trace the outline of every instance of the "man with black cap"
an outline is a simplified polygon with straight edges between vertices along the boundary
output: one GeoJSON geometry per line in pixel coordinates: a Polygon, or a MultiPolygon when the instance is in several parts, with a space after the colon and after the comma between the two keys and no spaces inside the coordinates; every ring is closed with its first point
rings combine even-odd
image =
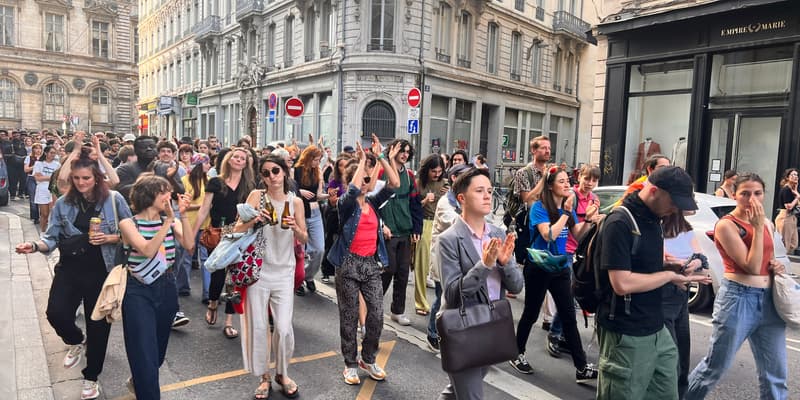
{"type": "Polygon", "coordinates": [[[598,309],[597,316],[600,353],[597,399],[625,399],[678,398],[677,375],[678,350],[664,322],[661,288],[667,284],[681,285],[692,282],[710,283],[710,275],[704,274],[680,273],[665,269],[661,219],[676,212],[690,212],[698,209],[694,200],[691,177],[679,167],[669,166],[657,169],[649,176],[642,189],[627,196],[619,207],[607,217],[600,233],[598,247],[601,271],[607,271],[607,275],[601,273],[601,281],[609,289],[607,297],[598,309]]]}
{"type": "Polygon", "coordinates": [[[343,147],[343,151],[344,153],[348,153],[351,156],[355,156],[355,148],[354,150],[353,146],[347,145],[343,147]]]}

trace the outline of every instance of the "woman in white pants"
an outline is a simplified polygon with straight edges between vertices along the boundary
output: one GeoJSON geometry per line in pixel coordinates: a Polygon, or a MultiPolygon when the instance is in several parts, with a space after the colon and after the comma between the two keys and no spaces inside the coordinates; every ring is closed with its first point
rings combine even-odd
{"type": "Polygon", "coordinates": [[[248,222],[238,221],[235,231],[244,231],[253,226],[259,227],[261,233],[253,244],[263,262],[259,280],[246,288],[244,311],[241,318],[242,350],[245,370],[262,379],[254,394],[256,399],[267,399],[271,391],[270,360],[273,352],[275,361],[275,380],[285,397],[294,398],[299,394],[299,388],[287,374],[294,347],[294,336],[292,322],[294,293],[295,253],[286,249],[293,249],[295,239],[304,244],[308,239],[302,201],[289,192],[289,168],[282,158],[271,155],[261,160],[258,168],[267,190],[253,190],[246,202],[262,212],[258,217],[248,222]],[[268,201],[275,210],[275,214],[268,212],[262,207],[262,196],[265,205],[268,201]],[[268,312],[271,308],[274,324],[274,332],[270,332],[268,312]],[[282,217],[285,205],[289,207],[290,216],[282,217]],[[272,221],[272,215],[278,216],[279,221],[272,221]]]}

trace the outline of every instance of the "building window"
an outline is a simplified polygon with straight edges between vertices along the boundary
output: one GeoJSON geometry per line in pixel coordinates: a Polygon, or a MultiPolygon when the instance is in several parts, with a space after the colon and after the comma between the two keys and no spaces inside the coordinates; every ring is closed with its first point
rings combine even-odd
{"type": "Polygon", "coordinates": [[[561,48],[557,48],[554,54],[554,70],[553,89],[559,91],[562,89],[561,82],[563,61],[562,59],[563,57],[561,48]]]}
{"type": "Polygon", "coordinates": [[[182,62],[181,58],[176,61],[175,76],[175,86],[178,88],[182,87],[185,79],[183,79],[181,75],[182,71],[182,67],[181,66],[182,62]]]}
{"type": "Polygon", "coordinates": [[[464,150],[470,153],[470,141],[472,129],[472,109],[473,103],[457,99],[455,107],[455,115],[453,140],[454,150],[464,150]]]}
{"type": "Polygon", "coordinates": [[[493,74],[497,74],[497,52],[499,37],[499,28],[497,24],[493,23],[488,23],[487,46],[487,72],[493,74]]]}
{"type": "Polygon", "coordinates": [[[429,129],[431,141],[431,153],[438,153],[442,151],[449,153],[453,152],[447,147],[448,139],[449,111],[449,98],[438,96],[432,96],[431,101],[429,129]]]}
{"type": "Polygon", "coordinates": [[[232,53],[232,42],[227,42],[225,46],[225,53],[224,78],[226,82],[231,80],[231,75],[232,53]]]}
{"type": "Polygon", "coordinates": [[[91,101],[92,121],[95,123],[110,123],[109,91],[104,88],[100,87],[93,90],[91,96],[91,101]]]}
{"type": "Polygon", "coordinates": [[[315,24],[315,13],[313,7],[309,7],[306,12],[306,16],[304,22],[304,26],[305,30],[304,37],[305,46],[304,53],[304,61],[310,61],[315,58],[315,35],[316,31],[315,24]]]}
{"type": "Polygon", "coordinates": [[[139,49],[140,47],[139,42],[140,38],[138,33],[138,29],[135,29],[134,31],[133,50],[134,54],[133,55],[133,61],[134,63],[138,63],[139,59],[139,49]]]}
{"type": "Polygon", "coordinates": [[[45,48],[47,51],[60,52],[64,51],[64,16],[56,14],[46,13],[45,16],[45,48]]]}
{"type": "Polygon", "coordinates": [[[274,52],[275,44],[275,24],[270,24],[267,30],[266,41],[266,62],[269,69],[273,68],[275,65],[275,50],[274,52]]]}
{"type": "Polygon", "coordinates": [[[251,30],[248,34],[247,39],[247,54],[249,58],[249,61],[255,61],[257,58],[257,35],[255,30],[251,30]]]}
{"type": "Polygon", "coordinates": [[[450,61],[450,36],[452,16],[452,9],[446,2],[441,2],[440,5],[438,18],[436,22],[436,41],[435,45],[436,57],[438,61],[449,63],[450,61]]]}
{"type": "Polygon", "coordinates": [[[545,12],[544,11],[544,0],[538,0],[536,1],[537,5],[535,13],[535,18],[541,21],[544,21],[545,12]]]}
{"type": "Polygon", "coordinates": [[[320,23],[319,30],[320,36],[319,40],[320,48],[320,57],[329,57],[331,52],[331,39],[335,37],[335,19],[330,1],[325,1],[322,5],[322,11],[320,15],[320,23]]]}
{"type": "Polygon", "coordinates": [[[522,12],[524,12],[525,0],[515,0],[515,4],[514,6],[515,10],[522,12]]]}
{"type": "Polygon", "coordinates": [[[13,45],[14,25],[14,7],[6,6],[0,6],[0,45],[10,46],[13,45]]]}
{"type": "Polygon", "coordinates": [[[45,114],[43,119],[52,121],[59,120],[65,115],[66,96],[64,88],[59,84],[55,83],[51,83],[45,86],[44,97],[44,101],[45,105],[44,110],[45,114]]]}
{"type": "Polygon", "coordinates": [[[473,22],[471,14],[465,11],[461,15],[461,19],[459,24],[458,41],[458,65],[462,67],[470,68],[471,64],[472,34],[472,26],[473,22]]]}
{"type": "Polygon", "coordinates": [[[368,50],[381,51],[394,51],[395,47],[393,38],[394,34],[395,0],[371,0],[371,27],[370,31],[371,33],[369,46],[368,50]]]}
{"type": "Polygon", "coordinates": [[[284,52],[283,56],[284,60],[284,67],[288,67],[292,66],[293,60],[292,61],[293,47],[293,27],[294,17],[290,15],[285,21],[284,32],[284,41],[283,39],[284,52]]]}
{"type": "Polygon", "coordinates": [[[375,133],[379,138],[394,139],[395,135],[396,124],[395,113],[391,106],[384,101],[376,100],[367,105],[363,113],[362,120],[362,132],[366,132],[375,133]]]}
{"type": "Polygon", "coordinates": [[[18,88],[14,81],[8,79],[0,79],[0,118],[9,119],[16,119],[16,108],[18,88]]]}
{"type": "Polygon", "coordinates": [[[573,79],[574,71],[573,73],[574,67],[574,55],[570,52],[567,57],[566,67],[565,86],[565,92],[569,94],[573,94],[573,79]]]}
{"type": "Polygon", "coordinates": [[[520,80],[521,60],[521,46],[522,38],[520,32],[513,32],[511,38],[511,44],[510,55],[511,59],[510,70],[510,77],[512,80],[519,81],[520,80]]]}
{"type": "Polygon", "coordinates": [[[106,22],[92,21],[92,53],[94,57],[109,58],[109,23],[106,22]]]}
{"type": "Polygon", "coordinates": [[[537,85],[541,83],[542,57],[542,51],[541,42],[537,40],[532,46],[530,51],[531,69],[531,82],[537,85]]]}

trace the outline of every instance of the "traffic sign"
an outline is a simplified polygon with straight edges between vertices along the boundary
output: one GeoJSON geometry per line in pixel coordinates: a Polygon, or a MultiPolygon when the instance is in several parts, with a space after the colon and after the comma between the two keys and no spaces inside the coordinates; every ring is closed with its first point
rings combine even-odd
{"type": "Polygon", "coordinates": [[[271,123],[275,123],[276,121],[276,111],[275,109],[272,109],[268,110],[268,122],[271,123]]]}
{"type": "Polygon", "coordinates": [[[421,93],[419,89],[414,87],[410,89],[407,95],[407,101],[409,106],[413,108],[415,108],[419,106],[421,99],[421,93]]]}
{"type": "Polygon", "coordinates": [[[301,99],[293,97],[286,101],[285,108],[286,113],[291,117],[299,117],[303,114],[304,110],[304,105],[301,99]]]}
{"type": "Polygon", "coordinates": [[[417,120],[408,120],[407,131],[408,134],[418,134],[419,132],[419,121],[417,120]]]}
{"type": "Polygon", "coordinates": [[[418,120],[419,118],[419,108],[415,108],[409,108],[408,111],[408,120],[418,120]]]}
{"type": "Polygon", "coordinates": [[[268,99],[268,106],[270,110],[273,110],[277,108],[278,99],[277,94],[273,92],[269,94],[268,99]]]}

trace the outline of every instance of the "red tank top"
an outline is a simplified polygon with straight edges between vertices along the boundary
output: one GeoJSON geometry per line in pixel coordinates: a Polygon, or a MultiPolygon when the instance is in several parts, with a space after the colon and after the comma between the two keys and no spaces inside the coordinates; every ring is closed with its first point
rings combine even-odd
{"type": "Polygon", "coordinates": [[[368,202],[362,212],[355,234],[351,243],[350,252],[363,257],[369,257],[374,255],[377,250],[377,241],[378,217],[368,202]]]}
{"type": "MultiPolygon", "coordinates": [[[[763,238],[764,238],[762,262],[759,275],[764,276],[769,275],[769,270],[768,268],[770,260],[774,257],[774,245],[767,226],[765,223],[763,238]]],[[[729,213],[721,218],[730,220],[736,224],[742,240],[748,249],[751,247],[754,234],[754,230],[752,225],[742,220],[737,218],[729,213]],[[743,229],[745,233],[744,237],[740,234],[743,229]]],[[[725,273],[749,274],[740,267],[733,260],[725,251],[715,235],[715,244],[719,252],[723,262],[725,273]]]]}

